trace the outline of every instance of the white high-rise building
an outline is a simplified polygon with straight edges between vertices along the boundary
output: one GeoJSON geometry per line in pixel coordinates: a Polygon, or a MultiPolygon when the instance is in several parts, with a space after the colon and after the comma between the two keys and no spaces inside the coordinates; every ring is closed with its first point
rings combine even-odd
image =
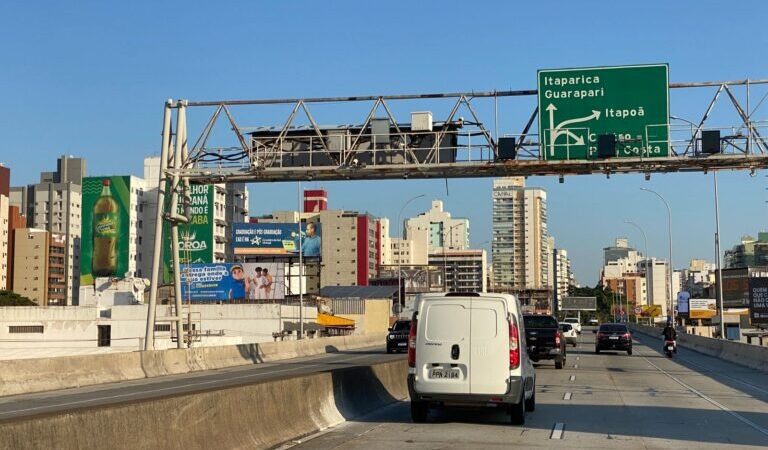
{"type": "Polygon", "coordinates": [[[547,287],[549,270],[548,265],[549,245],[547,223],[546,191],[540,188],[525,188],[524,178],[510,177],[493,180],[493,228],[492,251],[493,279],[494,289],[500,290],[517,289],[539,289],[547,287]]]}
{"type": "Polygon", "coordinates": [[[553,252],[554,278],[553,283],[556,297],[558,301],[558,311],[561,307],[562,299],[568,296],[568,289],[574,282],[574,278],[571,267],[571,262],[565,249],[554,249],[553,252]]]}
{"type": "Polygon", "coordinates": [[[449,212],[445,212],[443,208],[443,201],[433,199],[430,210],[415,217],[408,219],[405,226],[405,236],[409,238],[409,233],[413,230],[428,230],[428,243],[429,247],[428,252],[431,253],[445,249],[464,250],[469,248],[469,220],[465,218],[453,218],[449,212]]]}
{"type": "Polygon", "coordinates": [[[63,155],[57,161],[57,170],[53,172],[41,172],[39,184],[10,188],[10,204],[17,206],[27,217],[27,226],[65,235],[65,276],[66,292],[65,299],[59,303],[48,303],[52,305],[76,305],[80,280],[81,211],[82,207],[82,192],[81,187],[86,168],[85,159],[63,155]]]}
{"type": "Polygon", "coordinates": [[[662,317],[666,319],[667,315],[669,302],[669,266],[667,261],[654,258],[638,262],[637,266],[637,270],[645,274],[647,289],[647,299],[649,305],[659,305],[662,310],[662,317]]]}

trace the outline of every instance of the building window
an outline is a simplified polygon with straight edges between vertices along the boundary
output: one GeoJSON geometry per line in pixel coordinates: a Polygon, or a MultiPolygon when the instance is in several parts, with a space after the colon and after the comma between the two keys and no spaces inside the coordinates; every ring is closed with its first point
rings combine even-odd
{"type": "Polygon", "coordinates": [[[29,334],[33,333],[38,334],[43,334],[44,330],[44,326],[40,325],[31,325],[29,326],[9,326],[8,329],[9,334],[29,334]]]}

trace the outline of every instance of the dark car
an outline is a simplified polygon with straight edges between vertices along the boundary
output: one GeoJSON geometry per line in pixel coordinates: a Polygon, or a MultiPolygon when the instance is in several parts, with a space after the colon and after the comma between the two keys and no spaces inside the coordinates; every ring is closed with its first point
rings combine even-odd
{"type": "Polygon", "coordinates": [[[397,352],[398,351],[407,351],[408,337],[411,325],[411,320],[397,320],[389,330],[386,340],[387,346],[387,353],[397,352]]]}
{"type": "Polygon", "coordinates": [[[594,331],[596,334],[596,342],[595,353],[598,353],[602,350],[614,350],[627,351],[628,355],[632,355],[632,337],[630,332],[625,324],[609,323],[600,325],[599,329],[594,331]]]}
{"type": "Polygon", "coordinates": [[[527,314],[523,316],[525,328],[527,352],[531,361],[536,362],[540,360],[550,359],[555,361],[555,369],[562,369],[566,360],[566,343],[560,330],[559,325],[555,317],[548,315],[541,315],[527,314]]]}

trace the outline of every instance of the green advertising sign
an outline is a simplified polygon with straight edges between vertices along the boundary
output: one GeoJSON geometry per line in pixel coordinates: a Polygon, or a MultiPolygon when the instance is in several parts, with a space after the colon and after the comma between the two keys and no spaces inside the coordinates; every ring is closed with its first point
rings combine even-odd
{"type": "Polygon", "coordinates": [[[669,153],[669,105],[668,64],[550,70],[539,70],[538,75],[539,139],[542,158],[546,160],[589,160],[598,158],[598,136],[611,134],[615,139],[615,149],[611,157],[666,157],[669,153]]]}
{"type": "MultiPolygon", "coordinates": [[[[214,205],[215,185],[190,185],[190,219],[188,223],[179,225],[179,251],[181,264],[200,263],[214,263],[214,243],[213,234],[215,225],[214,220],[214,205]]],[[[164,279],[167,283],[172,281],[172,271],[173,265],[170,226],[165,222],[164,227],[163,269],[164,279]]],[[[184,215],[184,207],[179,200],[178,214],[184,215]]],[[[170,199],[169,195],[165,198],[170,199]]]]}
{"type": "Polygon", "coordinates": [[[131,176],[115,176],[113,177],[85,177],[82,183],[81,245],[80,266],[81,285],[92,285],[96,277],[123,277],[129,270],[130,218],[131,176]]]}

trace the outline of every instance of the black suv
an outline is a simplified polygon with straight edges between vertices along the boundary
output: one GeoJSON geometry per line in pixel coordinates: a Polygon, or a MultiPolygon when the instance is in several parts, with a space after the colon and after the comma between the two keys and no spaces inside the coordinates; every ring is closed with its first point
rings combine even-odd
{"type": "Polygon", "coordinates": [[[599,329],[593,331],[596,335],[596,342],[595,353],[598,353],[602,350],[616,350],[627,351],[628,355],[632,355],[632,337],[630,332],[625,324],[609,323],[600,325],[599,329]]]}
{"type": "Polygon", "coordinates": [[[411,324],[411,320],[397,320],[389,330],[386,339],[387,349],[387,353],[390,353],[400,351],[407,351],[408,339],[411,324]]]}
{"type": "Polygon", "coordinates": [[[560,331],[558,322],[553,316],[547,315],[540,315],[526,314],[523,316],[525,328],[527,351],[531,361],[535,362],[546,359],[555,360],[555,369],[563,369],[566,359],[566,343],[560,331]]]}

